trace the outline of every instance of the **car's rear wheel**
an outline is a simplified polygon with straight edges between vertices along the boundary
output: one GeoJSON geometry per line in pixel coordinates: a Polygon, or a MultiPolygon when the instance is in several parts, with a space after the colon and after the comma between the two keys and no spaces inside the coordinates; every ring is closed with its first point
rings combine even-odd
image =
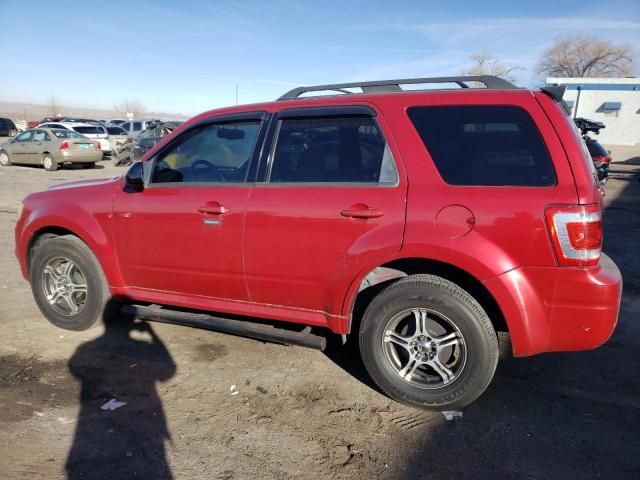
{"type": "Polygon", "coordinates": [[[30,281],[35,300],[42,313],[52,324],[65,329],[78,331],[87,329],[117,312],[117,304],[112,301],[105,277],[95,256],[84,242],[71,234],[44,240],[36,248],[30,266],[30,281]]]}
{"type": "Polygon", "coordinates": [[[482,308],[472,296],[457,285],[443,278],[431,275],[411,275],[395,282],[377,295],[365,310],[360,329],[360,346],[365,366],[375,383],[390,397],[405,404],[433,410],[447,410],[460,409],[477,399],[488,386],[495,372],[499,354],[497,337],[490,320],[482,308]]]}
{"type": "Polygon", "coordinates": [[[5,166],[11,166],[12,164],[11,160],[8,154],[4,151],[3,151],[1,152],[0,153],[0,165],[5,166]]]}
{"type": "Polygon", "coordinates": [[[42,158],[42,164],[44,168],[48,171],[53,171],[57,170],[58,166],[58,165],[55,159],[49,154],[44,154],[42,158]]]}

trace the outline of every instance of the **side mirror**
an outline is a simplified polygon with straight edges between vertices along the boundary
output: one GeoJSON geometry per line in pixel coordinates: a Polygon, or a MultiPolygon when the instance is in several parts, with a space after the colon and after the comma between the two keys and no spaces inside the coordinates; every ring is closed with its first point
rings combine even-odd
{"type": "Polygon", "coordinates": [[[144,175],[143,166],[142,162],[137,161],[132,164],[127,171],[124,176],[124,180],[125,186],[137,191],[143,190],[144,186],[144,175]]]}

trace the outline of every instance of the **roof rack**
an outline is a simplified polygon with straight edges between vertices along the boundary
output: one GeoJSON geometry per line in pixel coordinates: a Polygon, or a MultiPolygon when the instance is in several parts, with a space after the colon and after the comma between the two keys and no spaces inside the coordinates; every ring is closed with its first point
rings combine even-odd
{"type": "Polygon", "coordinates": [[[345,90],[351,88],[361,88],[363,93],[400,92],[404,91],[400,85],[420,84],[453,83],[458,85],[462,88],[469,88],[468,82],[475,82],[484,84],[487,89],[516,89],[517,87],[511,83],[499,77],[487,75],[479,76],[465,76],[443,77],[420,78],[389,80],[361,82],[308,86],[304,86],[295,88],[282,95],[278,100],[286,100],[298,98],[303,94],[308,92],[329,91],[334,91],[343,94],[355,94],[357,93],[345,90]]]}

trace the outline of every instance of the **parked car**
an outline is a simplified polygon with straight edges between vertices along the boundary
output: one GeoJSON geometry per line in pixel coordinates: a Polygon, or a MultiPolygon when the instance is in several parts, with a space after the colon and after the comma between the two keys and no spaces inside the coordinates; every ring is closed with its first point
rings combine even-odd
{"type": "Polygon", "coordinates": [[[598,135],[602,129],[606,127],[604,123],[583,118],[577,118],[573,120],[581,133],[590,154],[595,167],[597,171],[599,180],[604,184],[608,181],[609,167],[612,160],[610,152],[603,147],[600,143],[589,135],[591,133],[598,135]]]}
{"type": "Polygon", "coordinates": [[[80,164],[85,168],[92,168],[96,162],[102,159],[102,154],[99,143],[73,131],[61,129],[38,128],[20,133],[16,137],[0,146],[0,165],[7,166],[14,164],[23,164],[42,165],[46,170],[53,171],[63,164],[68,163],[80,164]]]}
{"type": "Polygon", "coordinates": [[[126,131],[122,128],[115,125],[111,125],[107,124],[105,127],[109,136],[110,148],[112,152],[118,152],[118,146],[124,144],[129,138],[126,131]]]}
{"type": "Polygon", "coordinates": [[[168,135],[179,126],[180,122],[160,122],[151,124],[149,128],[142,132],[134,139],[132,151],[133,153],[133,161],[138,160],[149,150],[154,146],[162,139],[168,135]]]}
{"type": "Polygon", "coordinates": [[[135,120],[129,121],[119,125],[127,131],[129,136],[133,138],[137,137],[140,133],[148,128],[152,124],[161,121],[157,119],[137,119],[135,120]]]}
{"type": "Polygon", "coordinates": [[[0,137],[14,137],[17,133],[18,129],[12,120],[8,118],[0,118],[0,137]]]}
{"type": "Polygon", "coordinates": [[[44,128],[65,129],[77,132],[100,143],[102,152],[107,156],[111,155],[111,145],[109,141],[109,135],[105,127],[96,123],[64,122],[53,122],[49,123],[43,123],[37,128],[44,128]]]}
{"type": "Polygon", "coordinates": [[[16,252],[24,277],[31,280],[35,302],[51,323],[70,330],[84,330],[117,312],[118,302],[129,303],[125,311],[138,317],[198,326],[282,343],[324,348],[327,335],[336,334],[358,345],[371,379],[391,398],[416,407],[440,410],[460,409],[480,396],[494,376],[499,354],[498,332],[509,332],[514,356],[595,348],[609,339],[616,325],[623,281],[615,263],[601,251],[603,199],[583,143],[561,103],[565,87],[545,87],[535,91],[519,88],[497,77],[475,76],[355,83],[295,88],[274,102],[210,111],[192,119],[133,163],[122,177],[61,185],[26,197],[15,230],[16,252]],[[449,82],[468,88],[416,90],[417,85],[449,82]],[[291,328],[250,321],[247,317],[292,322],[291,328]],[[213,317],[193,310],[220,312],[213,317]]]}

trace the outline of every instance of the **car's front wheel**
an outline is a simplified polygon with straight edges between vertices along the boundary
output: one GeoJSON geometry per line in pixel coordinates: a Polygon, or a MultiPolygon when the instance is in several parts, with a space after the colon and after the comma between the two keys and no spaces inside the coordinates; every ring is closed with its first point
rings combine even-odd
{"type": "Polygon", "coordinates": [[[395,282],[377,295],[365,310],[360,329],[360,347],[365,365],[373,380],[390,397],[405,404],[433,410],[453,410],[462,408],[477,399],[488,386],[495,372],[499,354],[497,336],[490,320],[482,308],[472,296],[457,285],[443,278],[431,275],[411,275],[395,282]]]}
{"type": "Polygon", "coordinates": [[[36,248],[30,266],[30,281],[35,300],[40,310],[51,323],[64,329],[80,331],[88,329],[117,311],[117,305],[112,301],[105,277],[95,256],[84,242],[71,234],[42,240],[36,248]]]}
{"type": "Polygon", "coordinates": [[[0,154],[0,165],[5,166],[11,166],[12,164],[11,160],[9,156],[6,151],[1,151],[0,154]]]}

